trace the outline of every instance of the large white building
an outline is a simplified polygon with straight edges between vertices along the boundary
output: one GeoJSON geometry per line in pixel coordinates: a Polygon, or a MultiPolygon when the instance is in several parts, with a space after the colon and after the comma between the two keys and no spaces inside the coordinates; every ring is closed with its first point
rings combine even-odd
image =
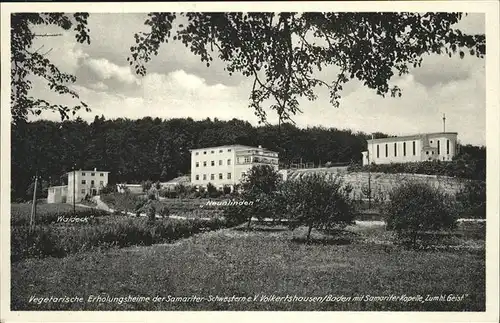
{"type": "Polygon", "coordinates": [[[363,165],[414,162],[426,161],[430,160],[451,161],[453,157],[457,154],[457,132],[439,132],[437,133],[429,133],[405,136],[367,140],[367,151],[362,152],[363,158],[363,165]]]}
{"type": "Polygon", "coordinates": [[[240,145],[224,145],[226,146],[210,147],[191,150],[191,181],[192,185],[205,187],[210,183],[218,188],[222,188],[225,185],[232,187],[240,181],[249,169],[255,165],[269,165],[278,170],[278,153],[261,147],[255,147],[240,145]]]}
{"type": "Polygon", "coordinates": [[[80,202],[87,196],[94,196],[99,194],[100,190],[108,184],[108,176],[109,172],[105,171],[100,171],[95,170],[78,170],[67,172],[68,180],[68,186],[56,186],[48,188],[48,192],[47,203],[61,203],[65,201],[66,203],[73,204],[73,197],[76,202],[80,202]]]}

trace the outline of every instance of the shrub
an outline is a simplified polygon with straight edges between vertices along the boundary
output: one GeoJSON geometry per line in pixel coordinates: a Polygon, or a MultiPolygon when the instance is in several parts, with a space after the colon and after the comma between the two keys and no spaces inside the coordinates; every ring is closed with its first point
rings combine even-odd
{"type": "Polygon", "coordinates": [[[100,195],[108,194],[112,193],[117,192],[117,190],[116,185],[109,185],[109,184],[100,189],[100,195]]]}
{"type": "Polygon", "coordinates": [[[207,185],[207,189],[208,197],[212,198],[216,198],[220,196],[221,194],[221,193],[213,184],[209,182],[207,185]]]}
{"type": "Polygon", "coordinates": [[[486,218],[486,183],[481,181],[467,181],[457,194],[454,196],[457,202],[457,206],[459,214],[463,217],[470,218],[486,218]]]}
{"type": "Polygon", "coordinates": [[[349,195],[352,188],[348,186],[344,186],[340,176],[335,177],[334,180],[327,180],[319,174],[313,174],[297,180],[292,180],[285,182],[282,191],[287,211],[289,216],[291,229],[303,225],[308,227],[307,242],[310,238],[311,232],[313,228],[331,231],[331,230],[342,228],[354,222],[354,204],[349,195]]]}
{"type": "Polygon", "coordinates": [[[231,187],[227,185],[224,185],[223,188],[223,192],[226,196],[227,195],[231,193],[231,187]]]}
{"type": "Polygon", "coordinates": [[[108,221],[94,225],[70,226],[36,226],[30,235],[28,226],[11,226],[11,261],[18,261],[25,258],[34,257],[63,257],[69,254],[95,249],[103,249],[113,247],[125,247],[135,245],[150,245],[154,243],[160,243],[169,242],[188,237],[194,234],[206,231],[219,229],[227,226],[227,222],[219,219],[205,220],[159,220],[153,223],[146,219],[125,219],[121,217],[109,217],[108,221]]]}
{"type": "Polygon", "coordinates": [[[452,198],[434,187],[424,183],[413,182],[409,181],[394,189],[389,193],[390,199],[384,210],[388,230],[395,231],[397,242],[402,243],[403,245],[415,248],[426,247],[430,241],[428,241],[432,234],[442,230],[455,228],[456,224],[456,220],[452,212],[452,198]]]}
{"type": "Polygon", "coordinates": [[[166,205],[162,205],[164,206],[161,206],[159,213],[162,218],[168,218],[170,214],[170,210],[166,205]]]}
{"type": "Polygon", "coordinates": [[[153,185],[152,181],[150,180],[145,180],[147,181],[143,181],[141,184],[143,191],[143,192],[147,192],[153,185]]]}
{"type": "Polygon", "coordinates": [[[156,209],[153,204],[149,204],[148,207],[147,211],[148,223],[154,223],[156,219],[156,209]]]}

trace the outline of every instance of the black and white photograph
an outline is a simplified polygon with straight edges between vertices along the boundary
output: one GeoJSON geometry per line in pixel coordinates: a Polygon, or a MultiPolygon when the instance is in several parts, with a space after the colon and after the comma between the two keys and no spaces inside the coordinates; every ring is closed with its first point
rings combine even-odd
{"type": "Polygon", "coordinates": [[[31,320],[66,321],[85,320],[87,315],[106,312],[106,319],[142,321],[155,313],[199,313],[192,321],[203,321],[212,313],[239,313],[253,321],[252,313],[295,313],[304,320],[314,320],[314,314],[408,313],[426,321],[498,321],[498,249],[499,3],[495,1],[391,2],[222,2],[204,3],[2,3],[2,310],[1,321],[15,322],[25,315],[31,320]]]}

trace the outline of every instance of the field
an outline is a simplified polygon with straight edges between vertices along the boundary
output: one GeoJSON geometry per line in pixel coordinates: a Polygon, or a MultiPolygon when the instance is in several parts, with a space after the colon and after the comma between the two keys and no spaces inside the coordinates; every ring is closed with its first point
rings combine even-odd
{"type": "Polygon", "coordinates": [[[436,251],[421,251],[405,250],[387,243],[388,233],[380,226],[353,226],[340,237],[332,237],[314,231],[313,243],[303,243],[304,227],[291,232],[285,228],[256,226],[252,232],[236,228],[220,230],[193,236],[170,244],[161,244],[148,247],[133,247],[96,252],[84,252],[62,258],[28,259],[12,264],[12,310],[273,310],[362,310],[484,311],[485,306],[485,273],[484,228],[473,224],[461,225],[456,235],[459,248],[436,251]],[[347,297],[373,295],[439,296],[468,295],[456,301],[417,301],[273,302],[260,301],[260,296],[323,296],[327,295],[347,297]],[[113,297],[142,296],[152,298],[149,303],[86,302],[91,294],[113,297]],[[86,300],[82,303],[44,303],[40,305],[28,302],[32,295],[46,297],[81,296],[86,300]],[[197,296],[207,298],[200,302],[181,302],[151,301],[156,296],[168,298],[168,296],[197,296]],[[234,296],[257,296],[257,301],[235,302],[209,301],[209,296],[234,296]]]}

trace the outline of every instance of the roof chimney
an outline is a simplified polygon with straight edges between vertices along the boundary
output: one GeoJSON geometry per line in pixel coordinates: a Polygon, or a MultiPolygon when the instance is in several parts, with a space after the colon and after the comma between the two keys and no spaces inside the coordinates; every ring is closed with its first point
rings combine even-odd
{"type": "Polygon", "coordinates": [[[96,169],[98,168],[94,168],[94,171],[98,170],[96,169]]]}
{"type": "Polygon", "coordinates": [[[262,149],[262,145],[258,145],[258,148],[261,149],[262,149]]]}

